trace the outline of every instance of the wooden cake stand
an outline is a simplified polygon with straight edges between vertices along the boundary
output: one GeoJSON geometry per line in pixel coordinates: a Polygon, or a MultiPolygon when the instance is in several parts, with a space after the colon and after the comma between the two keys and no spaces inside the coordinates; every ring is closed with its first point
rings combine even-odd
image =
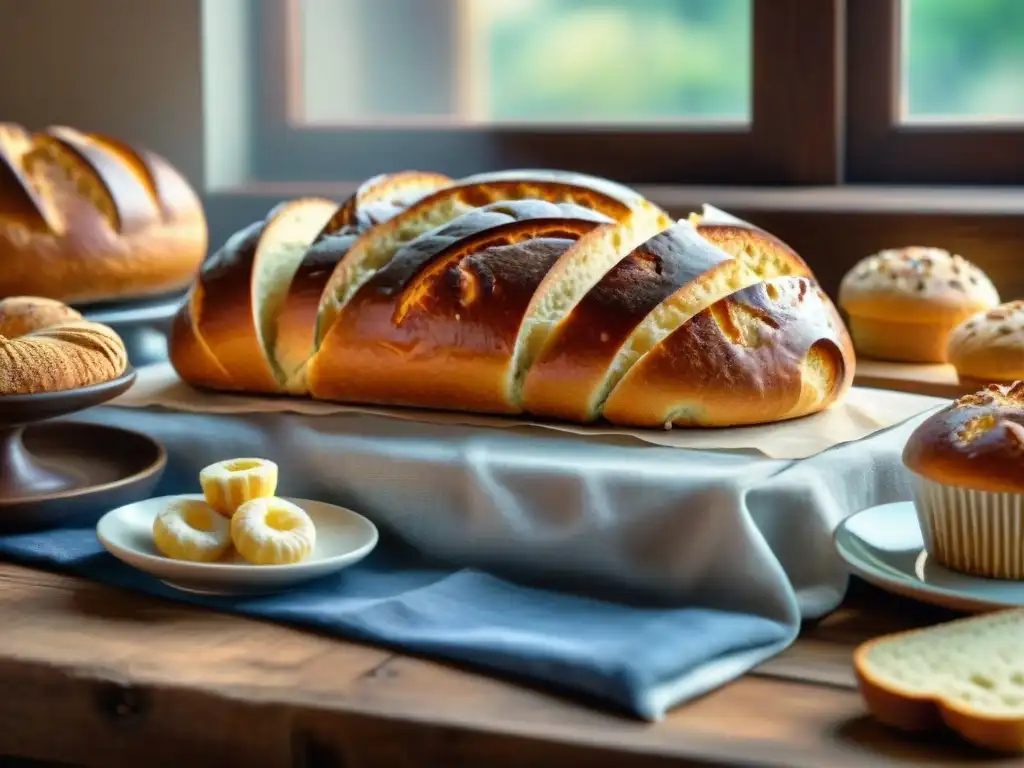
{"type": "Polygon", "coordinates": [[[74,524],[87,513],[97,513],[141,498],[153,489],[166,464],[166,454],[160,445],[147,436],[124,429],[83,423],[48,420],[78,412],[108,401],[127,390],[135,382],[136,372],[130,368],[119,378],[96,385],[72,390],[24,395],[0,396],[0,532],[6,533],[53,528],[74,524]]]}

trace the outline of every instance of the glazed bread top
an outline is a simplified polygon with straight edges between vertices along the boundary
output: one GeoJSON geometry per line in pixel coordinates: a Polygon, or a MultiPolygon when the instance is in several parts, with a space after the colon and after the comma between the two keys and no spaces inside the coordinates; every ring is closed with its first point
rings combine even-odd
{"type": "Polygon", "coordinates": [[[998,292],[990,280],[979,268],[960,256],[938,248],[907,247],[882,251],[859,262],[844,278],[840,286],[839,301],[841,307],[852,316],[904,322],[957,322],[966,315],[995,306],[999,303],[998,292]]]}
{"type": "Polygon", "coordinates": [[[107,136],[57,126],[34,134],[14,124],[1,124],[0,129],[0,254],[5,266],[0,272],[0,294],[31,293],[67,301],[94,301],[129,298],[170,292],[187,286],[206,253],[206,225],[199,199],[183,177],[159,156],[107,136]]]}
{"type": "Polygon", "coordinates": [[[951,332],[948,342],[948,358],[961,376],[993,382],[1009,382],[1024,378],[1024,300],[1015,300],[976,314],[964,321],[951,332]]]}
{"type": "Polygon", "coordinates": [[[1024,492],[1024,380],[1007,385],[992,384],[976,393],[967,395],[929,417],[911,434],[903,453],[903,461],[910,470],[938,483],[991,492],[1024,492]]]}
{"type": "Polygon", "coordinates": [[[127,354],[122,340],[111,328],[101,324],[85,321],[77,311],[59,302],[41,297],[11,297],[0,301],[0,395],[29,394],[67,390],[98,384],[121,376],[127,368],[127,354]]]}
{"type": "Polygon", "coordinates": [[[827,407],[849,389],[854,369],[852,345],[835,307],[818,288],[804,260],[772,234],[711,207],[679,223],[631,189],[601,179],[562,172],[513,171],[452,181],[444,177],[405,176],[411,192],[396,205],[387,189],[401,174],[367,182],[345,214],[321,200],[293,201],[274,210],[267,220],[237,234],[201,275],[175,321],[170,360],[185,380],[219,389],[298,394],[349,402],[534,415],[583,422],[604,416],[622,425],[722,425],[793,418],[827,407]]]}
{"type": "Polygon", "coordinates": [[[616,220],[626,217],[631,211],[630,203],[642,200],[635,196],[625,199],[588,185],[588,179],[564,181],[502,178],[495,180],[464,181],[429,195],[384,223],[369,230],[352,244],[336,266],[324,290],[317,322],[317,347],[351,296],[402,247],[417,237],[449,222],[470,211],[495,202],[533,199],[556,203],[565,202],[588,208],[616,220]]]}

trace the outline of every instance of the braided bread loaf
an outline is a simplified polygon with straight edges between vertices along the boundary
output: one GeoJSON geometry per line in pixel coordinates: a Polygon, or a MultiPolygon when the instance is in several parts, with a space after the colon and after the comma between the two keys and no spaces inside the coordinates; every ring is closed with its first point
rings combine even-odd
{"type": "Polygon", "coordinates": [[[599,418],[628,426],[729,425],[777,421],[816,412],[841,398],[852,382],[854,359],[849,336],[833,304],[817,285],[807,264],[776,237],[711,208],[680,223],[629,188],[591,176],[547,171],[512,171],[461,179],[405,174],[373,180],[379,186],[419,177],[414,193],[379,216],[355,215],[363,204],[357,197],[337,209],[325,200],[300,200],[277,207],[266,219],[234,236],[202,270],[171,334],[171,362],[185,381],[215,389],[296,394],[346,402],[531,415],[586,423],[599,418]],[[339,217],[362,222],[334,231],[326,222],[339,217]]]}
{"type": "Polygon", "coordinates": [[[121,338],[108,326],[84,320],[78,312],[54,300],[36,297],[12,297],[0,301],[0,395],[29,394],[67,390],[98,384],[120,377],[127,368],[127,354],[121,338]]]}
{"type": "Polygon", "coordinates": [[[157,295],[183,289],[190,283],[208,247],[206,223],[199,199],[182,176],[163,159],[147,150],[136,150],[113,138],[57,127],[33,135],[13,123],[0,126],[0,296],[40,295],[68,302],[89,302],[157,295]]]}

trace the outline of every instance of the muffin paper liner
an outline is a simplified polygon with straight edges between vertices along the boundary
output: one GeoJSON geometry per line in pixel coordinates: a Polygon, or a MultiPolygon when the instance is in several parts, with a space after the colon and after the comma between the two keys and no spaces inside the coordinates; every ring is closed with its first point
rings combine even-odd
{"type": "Polygon", "coordinates": [[[941,565],[959,572],[986,577],[1011,580],[1024,580],[1024,494],[1011,492],[990,492],[937,483],[914,473],[914,500],[928,555],[941,565]]]}

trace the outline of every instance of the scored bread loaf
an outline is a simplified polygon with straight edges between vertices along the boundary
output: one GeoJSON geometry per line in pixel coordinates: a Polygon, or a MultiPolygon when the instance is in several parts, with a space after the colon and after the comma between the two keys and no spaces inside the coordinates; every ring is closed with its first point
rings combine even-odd
{"type": "Polygon", "coordinates": [[[278,317],[272,356],[284,377],[286,389],[295,394],[305,394],[305,365],[314,350],[316,321],[324,288],[337,263],[362,233],[390,219],[423,197],[450,185],[453,180],[440,174],[409,171],[388,175],[379,175],[364,183],[336,212],[317,235],[312,245],[303,256],[289,284],[278,317]]]}
{"type": "Polygon", "coordinates": [[[862,695],[871,713],[882,723],[907,731],[928,731],[946,725],[969,741],[992,750],[1024,753],[1024,610],[1002,610],[925,628],[880,637],[861,644],[854,653],[854,666],[862,695]]]}
{"type": "Polygon", "coordinates": [[[31,295],[48,297],[65,302],[91,302],[144,297],[178,291],[188,286],[207,251],[207,228],[200,200],[184,178],[162,158],[147,150],[133,148],[112,137],[56,126],[35,134],[10,123],[0,125],[0,260],[0,296],[31,295]]]}
{"type": "Polygon", "coordinates": [[[359,233],[382,223],[426,193],[450,183],[449,178],[436,174],[408,172],[371,178],[340,206],[323,198],[306,198],[286,202],[272,209],[265,219],[238,232],[206,262],[173,322],[170,337],[170,355],[185,380],[213,388],[268,393],[288,391],[305,394],[303,380],[295,378],[311,354],[320,294],[338,259],[359,233]]]}
{"type": "Polygon", "coordinates": [[[77,311],[57,301],[42,297],[10,297],[0,301],[0,395],[32,394],[68,390],[94,385],[117,378],[127,370],[127,354],[122,340],[110,327],[98,323],[85,321],[77,311]]]}
{"type": "MultiPolygon", "coordinates": [[[[200,275],[177,321],[184,344],[171,340],[171,360],[182,377],[196,385],[259,392],[281,391],[346,402],[532,415],[583,422],[603,417],[626,426],[725,425],[781,420],[819,411],[842,397],[853,381],[852,343],[833,304],[821,291],[805,262],[775,236],[711,207],[679,223],[634,191],[606,180],[565,172],[513,171],[442,183],[383,222],[319,237],[298,261],[319,265],[319,310],[313,318],[309,288],[296,289],[297,271],[288,266],[275,271],[278,292],[302,294],[302,319],[286,337],[278,304],[228,299],[215,309],[207,271],[200,275]],[[252,342],[243,355],[211,342],[203,320],[211,312],[244,319],[252,342]],[[275,320],[278,331],[260,337],[256,329],[275,320]],[[199,375],[220,365],[227,377],[199,375]]],[[[231,260],[223,271],[252,293],[253,273],[231,260]]],[[[256,248],[275,254],[274,239],[256,224],[256,248]]],[[[247,239],[240,234],[225,249],[235,253],[247,239]]]]}

